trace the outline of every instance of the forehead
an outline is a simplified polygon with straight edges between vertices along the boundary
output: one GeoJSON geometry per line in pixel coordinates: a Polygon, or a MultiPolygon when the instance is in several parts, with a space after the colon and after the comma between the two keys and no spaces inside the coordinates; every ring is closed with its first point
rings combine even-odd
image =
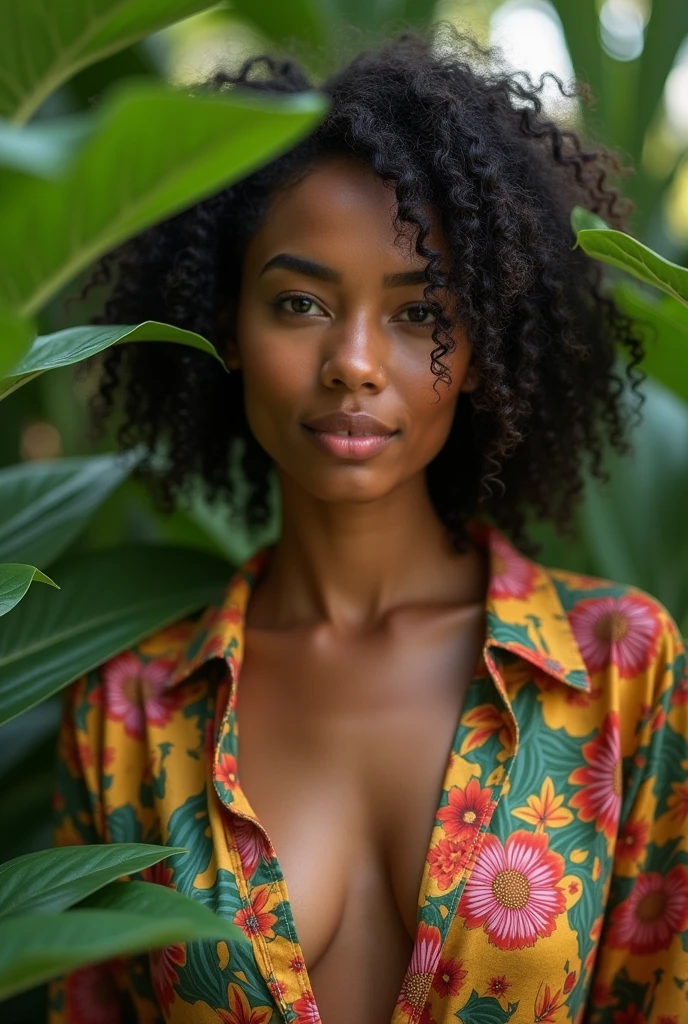
{"type": "MultiPolygon", "coordinates": [[[[272,250],[300,251],[303,255],[314,255],[314,250],[337,261],[378,258],[422,266],[427,262],[416,254],[413,244],[414,226],[401,223],[397,229],[393,222],[397,204],[394,188],[387,184],[370,168],[349,157],[332,157],[317,164],[296,183],[281,189],[272,197],[263,224],[248,246],[255,258],[272,255],[272,250]]],[[[428,239],[430,246],[444,251],[442,234],[431,211],[427,208],[423,211],[430,217],[433,227],[428,239]]]]}

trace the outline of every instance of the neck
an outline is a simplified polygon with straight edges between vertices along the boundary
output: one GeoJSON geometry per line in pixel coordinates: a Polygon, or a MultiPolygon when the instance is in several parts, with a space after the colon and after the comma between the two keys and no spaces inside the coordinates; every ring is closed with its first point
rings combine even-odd
{"type": "Polygon", "coordinates": [[[451,603],[460,605],[484,601],[486,574],[483,556],[472,547],[465,553],[457,554],[428,494],[423,473],[379,500],[363,503],[340,503],[320,501],[296,486],[291,479],[280,479],[282,502],[282,531],[250,610],[251,625],[268,628],[281,628],[326,622],[340,629],[372,629],[397,608],[411,605],[451,603]]]}

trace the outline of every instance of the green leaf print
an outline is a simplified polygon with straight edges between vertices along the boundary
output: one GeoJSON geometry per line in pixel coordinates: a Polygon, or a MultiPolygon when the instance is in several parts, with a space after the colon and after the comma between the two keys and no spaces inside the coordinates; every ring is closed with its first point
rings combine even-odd
{"type": "Polygon", "coordinates": [[[183,847],[190,851],[188,855],[169,857],[168,866],[173,869],[174,884],[179,891],[189,893],[193,889],[196,877],[207,870],[213,853],[212,839],[207,836],[208,814],[206,792],[204,787],[199,794],[190,797],[172,813],[169,823],[168,842],[172,845],[183,847]],[[185,836],[185,842],[180,840],[185,836]]]}
{"type": "Polygon", "coordinates": [[[518,1002],[511,1004],[505,1009],[494,996],[480,997],[474,988],[467,1003],[454,1015],[464,1024],[506,1024],[511,1018],[518,1007],[518,1002]]]}
{"type": "Polygon", "coordinates": [[[494,616],[489,616],[488,629],[494,639],[499,643],[517,643],[532,650],[536,650],[536,646],[530,638],[529,631],[527,626],[504,622],[494,616]]]}
{"type": "Polygon", "coordinates": [[[130,804],[126,804],[113,810],[108,816],[108,827],[112,843],[144,842],[143,827],[136,814],[134,807],[130,804]]]}

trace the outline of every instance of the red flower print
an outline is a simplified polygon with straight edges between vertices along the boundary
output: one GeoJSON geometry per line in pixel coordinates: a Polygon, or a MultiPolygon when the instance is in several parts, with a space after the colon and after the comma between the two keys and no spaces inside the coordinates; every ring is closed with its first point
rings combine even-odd
{"type": "Polygon", "coordinates": [[[264,833],[251,822],[245,819],[233,818],[231,822],[232,836],[241,860],[244,875],[247,879],[251,877],[262,860],[269,863],[272,856],[265,839],[264,833]]]}
{"type": "Polygon", "coordinates": [[[572,971],[567,974],[564,985],[563,991],[566,995],[571,991],[575,984],[576,983],[577,973],[576,971],[572,971]]]}
{"type": "Polygon", "coordinates": [[[427,1003],[421,1014],[418,1024],[438,1024],[435,1020],[431,1015],[427,1003]]]}
{"type": "Polygon", "coordinates": [[[65,983],[65,999],[68,1018],[76,1024],[120,1024],[120,1008],[117,989],[113,978],[108,968],[104,965],[96,965],[79,969],[67,975],[65,983]]]}
{"type": "Polygon", "coordinates": [[[585,822],[594,821],[597,830],[603,832],[606,838],[612,838],[616,833],[620,811],[622,788],[622,772],[620,742],[619,717],[617,712],[612,711],[607,714],[597,735],[582,746],[582,754],[588,765],[573,770],[568,781],[583,787],[569,800],[569,806],[577,808],[579,819],[585,822]]]}
{"type": "Polygon", "coordinates": [[[606,982],[599,980],[593,986],[591,1000],[593,1006],[598,1007],[608,1006],[613,1000],[613,993],[610,986],[606,982]]]}
{"type": "Polygon", "coordinates": [[[538,938],[549,936],[556,928],[556,918],[565,908],[565,897],[559,883],[563,875],[564,861],[560,855],[548,849],[548,836],[517,830],[508,837],[504,847],[496,836],[486,835],[458,906],[458,913],[464,917],[467,929],[482,926],[491,944],[505,950],[520,949],[533,946],[538,938]]]}
{"type": "Polygon", "coordinates": [[[299,1015],[292,1021],[292,1024],[322,1024],[313,993],[308,992],[293,1003],[291,1009],[299,1015]]]}
{"type": "Polygon", "coordinates": [[[588,671],[592,675],[605,669],[611,664],[616,666],[621,677],[628,678],[636,676],[650,664],[661,629],[655,604],[640,594],[625,594],[619,598],[611,597],[585,599],[577,604],[570,615],[570,622],[588,671]]]}
{"type": "Polygon", "coordinates": [[[268,899],[270,886],[266,885],[255,886],[252,892],[252,904],[250,909],[243,908],[235,914],[233,922],[242,928],[247,937],[260,933],[270,939],[274,938],[274,933],[272,927],[278,919],[276,915],[263,909],[268,899]]]}
{"type": "Polygon", "coordinates": [[[437,881],[438,888],[443,891],[451,888],[461,874],[468,861],[472,840],[464,838],[460,840],[443,839],[428,851],[427,860],[430,866],[429,875],[437,881]]]}
{"type": "Polygon", "coordinates": [[[534,583],[537,576],[537,568],[515,549],[497,531],[491,531],[490,541],[491,563],[491,572],[489,584],[489,597],[494,598],[513,598],[522,599],[529,596],[534,591],[534,583]]]}
{"type": "Polygon", "coordinates": [[[462,988],[467,971],[463,969],[463,961],[451,958],[441,958],[439,962],[435,976],[432,983],[432,987],[444,998],[450,995],[456,995],[462,988]]]}
{"type": "Polygon", "coordinates": [[[237,767],[237,763],[235,757],[229,753],[222,753],[215,765],[214,772],[215,779],[229,789],[233,790],[238,786],[237,767]]]}
{"type": "Polygon", "coordinates": [[[397,1002],[403,1012],[413,1017],[421,1007],[424,992],[434,978],[439,962],[442,943],[439,929],[420,921],[411,960],[405,975],[397,1002]]]}
{"type": "Polygon", "coordinates": [[[173,888],[173,870],[167,866],[163,860],[149,867],[142,869],[141,874],[142,878],[148,882],[173,888]]]}
{"type": "Polygon", "coordinates": [[[505,976],[498,976],[490,979],[486,993],[499,999],[503,996],[511,986],[511,982],[508,981],[505,976]]]}
{"type": "Polygon", "coordinates": [[[683,670],[677,687],[673,690],[671,698],[671,705],[678,706],[688,703],[688,665],[683,670]]]}
{"type": "Polygon", "coordinates": [[[613,1024],[646,1024],[646,1018],[643,1012],[636,1007],[634,1003],[626,1008],[614,1012],[612,1018],[613,1024]]]}
{"type": "Polygon", "coordinates": [[[444,829],[449,839],[458,840],[470,838],[474,836],[483,822],[489,819],[489,814],[493,808],[491,787],[483,789],[477,779],[471,779],[464,791],[455,786],[450,789],[448,796],[448,804],[438,810],[437,817],[442,823],[444,829]]]}
{"type": "Polygon", "coordinates": [[[268,986],[275,1000],[279,1002],[285,995],[287,991],[287,987],[285,983],[276,979],[268,982],[268,986]]]}
{"type": "Polygon", "coordinates": [[[537,994],[534,1007],[534,1016],[535,1024],[555,1024],[557,1011],[563,1006],[566,1000],[562,998],[562,989],[558,990],[554,996],[551,992],[550,986],[545,984],[543,989],[541,984],[537,994]]]}
{"type": "Polygon", "coordinates": [[[619,834],[616,849],[617,856],[622,860],[636,861],[640,859],[644,853],[649,838],[650,827],[648,823],[641,821],[629,821],[624,825],[619,834]]]}
{"type": "Polygon", "coordinates": [[[642,873],[635,879],[633,888],[627,899],[613,910],[608,940],[610,947],[628,949],[634,954],[650,954],[669,947],[674,936],[681,933],[688,924],[688,867],[677,865],[664,875],[654,872],[642,873]]]}
{"type": "Polygon", "coordinates": [[[156,997],[165,1016],[167,1016],[175,997],[174,986],[179,983],[179,976],[176,968],[186,964],[186,952],[184,944],[176,944],[159,950],[152,951],[149,955],[152,982],[156,997]]]}
{"type": "Polygon", "coordinates": [[[251,1008],[247,998],[239,985],[230,983],[227,990],[227,999],[229,1010],[219,1009],[215,1011],[222,1024],[268,1024],[273,1015],[273,1009],[268,1006],[262,1006],[251,1008]]]}
{"type": "Polygon", "coordinates": [[[157,659],[147,663],[130,651],[125,651],[105,664],[102,673],[106,696],[107,717],[111,720],[122,722],[127,735],[135,739],[143,739],[146,723],[159,727],[168,724],[179,705],[179,694],[175,691],[164,692],[174,663],[166,659],[157,659]]]}
{"type": "Polygon", "coordinates": [[[678,1017],[677,1015],[662,1015],[657,1019],[657,1024],[679,1024],[678,1017]]]}
{"type": "Polygon", "coordinates": [[[290,962],[289,967],[294,973],[299,974],[305,970],[305,962],[302,956],[296,955],[290,962]]]}
{"type": "Polygon", "coordinates": [[[688,816],[688,782],[673,782],[671,785],[672,793],[667,800],[667,805],[671,810],[671,815],[672,819],[684,822],[688,816]]]}

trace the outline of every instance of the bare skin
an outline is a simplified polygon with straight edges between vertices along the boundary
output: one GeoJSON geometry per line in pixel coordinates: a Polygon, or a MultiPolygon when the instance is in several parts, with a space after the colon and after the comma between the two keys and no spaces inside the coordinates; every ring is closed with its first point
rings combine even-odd
{"type": "MultiPolygon", "coordinates": [[[[450,750],[467,689],[482,648],[487,569],[478,550],[456,554],[426,492],[425,469],[447,439],[460,393],[476,386],[469,344],[457,326],[455,351],[445,359],[452,376],[451,388],[437,384],[430,370],[431,315],[424,304],[422,282],[385,287],[383,277],[424,268],[409,243],[395,244],[394,196],[372,172],[346,159],[319,164],[301,183],[275,196],[266,223],[250,242],[245,256],[238,309],[226,315],[234,327],[227,340],[227,362],[243,371],[246,407],[251,429],[275,462],[282,496],[283,528],[270,565],[248,604],[245,654],[238,691],[239,775],[245,794],[272,841],[284,875],[311,986],[324,1024],[384,1024],[390,1019],[412,952],[422,871],[450,750]],[[302,425],[311,418],[339,410],[368,412],[397,432],[382,451],[362,462],[340,458],[318,448],[302,425]],[[266,263],[284,252],[335,270],[337,281],[266,263]]],[[[436,225],[429,242],[444,252],[441,230],[436,225]]]]}

